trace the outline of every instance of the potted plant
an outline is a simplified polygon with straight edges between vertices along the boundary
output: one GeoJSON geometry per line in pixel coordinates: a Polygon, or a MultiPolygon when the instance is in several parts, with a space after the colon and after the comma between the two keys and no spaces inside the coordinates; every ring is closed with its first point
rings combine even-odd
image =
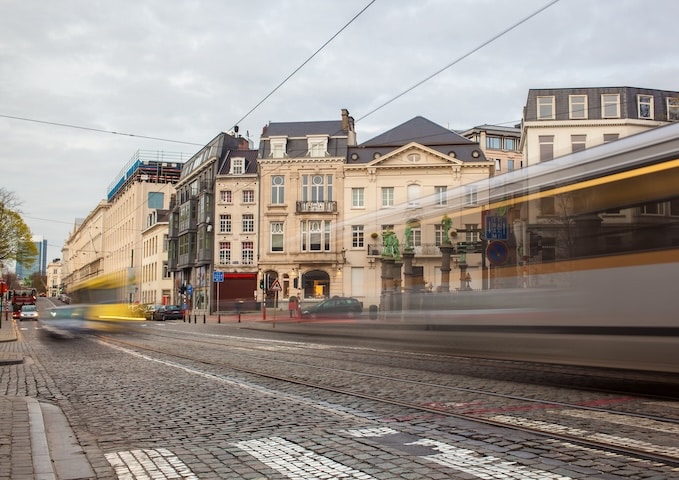
{"type": "Polygon", "coordinates": [[[374,233],[370,233],[372,234],[370,235],[373,240],[377,239],[379,236],[379,234],[375,232],[372,232],[374,233]]]}

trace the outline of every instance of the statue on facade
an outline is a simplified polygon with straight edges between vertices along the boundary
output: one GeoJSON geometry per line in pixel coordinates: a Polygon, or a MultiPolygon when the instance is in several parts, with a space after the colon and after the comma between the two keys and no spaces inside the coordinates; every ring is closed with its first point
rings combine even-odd
{"type": "Polygon", "coordinates": [[[413,249],[412,238],[412,230],[410,226],[408,225],[405,230],[405,251],[410,253],[413,249]]]}
{"type": "Polygon", "coordinates": [[[443,237],[443,243],[446,244],[452,244],[451,239],[449,235],[449,231],[451,230],[452,226],[452,219],[451,219],[446,215],[444,215],[442,219],[443,237]]]}
{"type": "Polygon", "coordinates": [[[398,239],[396,235],[391,229],[383,233],[383,256],[390,257],[396,259],[400,257],[399,248],[399,244],[398,239]]]}

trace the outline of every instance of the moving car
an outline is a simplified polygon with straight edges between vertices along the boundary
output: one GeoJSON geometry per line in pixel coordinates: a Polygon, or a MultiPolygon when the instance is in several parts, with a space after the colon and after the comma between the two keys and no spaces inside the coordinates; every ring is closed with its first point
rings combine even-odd
{"type": "Polygon", "coordinates": [[[83,305],[71,306],[70,305],[51,308],[39,320],[39,325],[43,331],[51,336],[65,338],[74,338],[80,334],[90,332],[90,327],[86,320],[87,306],[83,305]]]}
{"type": "Polygon", "coordinates": [[[315,318],[330,317],[339,318],[341,317],[352,318],[361,314],[363,309],[361,302],[354,298],[350,297],[336,297],[322,301],[315,305],[308,307],[302,309],[301,314],[302,318],[315,318]]]}
{"type": "Polygon", "coordinates": [[[23,305],[19,313],[19,320],[23,321],[24,320],[38,320],[39,314],[36,305],[23,305]]]}
{"type": "Polygon", "coordinates": [[[161,305],[157,307],[159,308],[153,310],[151,316],[152,320],[159,320],[161,321],[177,319],[183,319],[184,317],[182,308],[178,305],[161,305]]]}

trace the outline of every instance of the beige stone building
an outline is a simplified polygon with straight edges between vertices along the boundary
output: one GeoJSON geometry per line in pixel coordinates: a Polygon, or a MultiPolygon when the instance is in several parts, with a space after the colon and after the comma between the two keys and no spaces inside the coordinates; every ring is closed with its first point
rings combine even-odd
{"type": "Polygon", "coordinates": [[[140,303],[147,304],[170,304],[172,300],[172,277],[169,271],[167,259],[168,251],[168,218],[169,214],[167,210],[154,210],[148,213],[146,221],[146,228],[141,232],[142,250],[140,281],[140,303]]]}
{"type": "Polygon", "coordinates": [[[46,293],[48,297],[57,297],[61,293],[62,283],[62,276],[63,264],[60,258],[57,258],[48,263],[46,275],[47,281],[47,291],[46,293]]]}
{"type": "MultiPolygon", "coordinates": [[[[72,233],[66,241],[62,250],[63,272],[63,282],[67,293],[73,285],[105,273],[119,276],[122,281],[129,281],[130,287],[119,301],[134,303],[142,302],[142,289],[147,298],[162,298],[166,280],[154,275],[157,280],[142,287],[145,240],[143,235],[149,226],[148,222],[158,210],[167,210],[174,192],[174,184],[178,181],[184,154],[138,150],[131,158],[108,188],[107,199],[103,201],[83,220],[77,222],[72,233]]],[[[155,258],[156,263],[160,265],[161,261],[155,258]]]]}
{"type": "Polygon", "coordinates": [[[521,129],[517,127],[510,127],[484,124],[464,131],[459,133],[464,137],[478,144],[485,155],[486,159],[494,162],[493,176],[513,171],[522,168],[523,164],[523,157],[520,149],[521,129]]]}
{"type": "Polygon", "coordinates": [[[454,291],[458,288],[481,288],[483,273],[482,256],[483,244],[480,240],[482,206],[478,201],[482,185],[475,183],[488,178],[494,166],[493,162],[486,160],[478,144],[421,117],[416,117],[370,140],[349,148],[347,162],[344,168],[343,208],[340,229],[342,233],[341,294],[357,297],[367,305],[381,305],[380,295],[385,288],[443,291],[454,291]],[[410,274],[403,269],[395,284],[384,286],[385,232],[393,232],[398,240],[400,257],[411,247],[414,274],[410,274]],[[444,239],[443,215],[449,216],[458,235],[454,242],[457,247],[452,256],[452,269],[447,279],[441,273],[442,255],[440,247],[444,239]],[[470,273],[471,281],[460,282],[460,275],[470,273]],[[460,254],[464,245],[465,253],[460,254]]]}
{"type": "Polygon", "coordinates": [[[262,133],[259,146],[260,204],[261,209],[258,264],[262,294],[270,307],[278,301],[286,300],[292,295],[310,301],[342,294],[345,287],[340,269],[343,264],[344,241],[341,220],[346,207],[344,203],[344,166],[347,156],[347,147],[356,143],[353,120],[344,109],[340,120],[326,121],[269,123],[262,133]]]}

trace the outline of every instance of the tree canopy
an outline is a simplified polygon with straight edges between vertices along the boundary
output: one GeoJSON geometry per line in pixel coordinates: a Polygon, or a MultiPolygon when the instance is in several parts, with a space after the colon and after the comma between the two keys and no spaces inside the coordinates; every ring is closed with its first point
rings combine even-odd
{"type": "Polygon", "coordinates": [[[24,221],[18,208],[19,204],[14,193],[7,190],[3,187],[0,187],[0,262],[4,262],[8,260],[13,260],[23,265],[30,265],[34,263],[38,254],[37,248],[32,240],[32,234],[29,228],[24,221]]]}

